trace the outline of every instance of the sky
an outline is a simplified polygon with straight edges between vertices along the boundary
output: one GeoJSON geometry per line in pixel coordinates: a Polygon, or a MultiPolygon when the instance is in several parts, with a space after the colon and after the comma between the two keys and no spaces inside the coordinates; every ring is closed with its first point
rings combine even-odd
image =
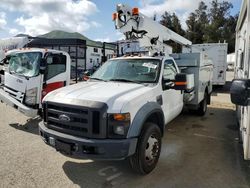
{"type": "MultiPolygon", "coordinates": [[[[33,36],[44,34],[53,30],[62,30],[70,32],[78,32],[93,40],[96,40],[110,42],[124,38],[122,34],[115,30],[114,24],[112,21],[112,13],[115,12],[116,4],[122,3],[130,5],[130,7],[139,7],[139,11],[150,17],[156,14],[158,18],[166,11],[176,13],[180,19],[184,29],[186,27],[185,22],[189,14],[197,8],[200,0],[1,0],[0,7],[0,38],[5,38],[15,36],[16,34],[23,33],[33,36]]],[[[231,15],[234,15],[239,12],[242,0],[227,0],[232,3],[234,7],[231,11],[231,15]]],[[[209,6],[212,0],[203,0],[209,6]]]]}

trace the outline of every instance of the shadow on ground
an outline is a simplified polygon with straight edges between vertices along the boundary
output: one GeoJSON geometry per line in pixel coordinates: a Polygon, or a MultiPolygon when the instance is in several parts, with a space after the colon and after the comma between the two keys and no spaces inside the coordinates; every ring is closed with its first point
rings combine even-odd
{"type": "Polygon", "coordinates": [[[139,175],[133,172],[129,165],[128,161],[97,161],[91,162],[84,160],[78,162],[67,160],[62,167],[66,175],[73,183],[83,187],[150,187],[183,187],[187,188],[200,187],[224,187],[231,188],[240,187],[245,188],[250,187],[250,161],[243,161],[242,152],[242,145],[238,143],[238,130],[235,121],[235,112],[231,109],[215,108],[209,107],[208,112],[203,118],[189,113],[184,113],[167,126],[163,140],[162,150],[160,159],[156,168],[153,172],[146,176],[139,175]]]}
{"type": "Polygon", "coordinates": [[[222,93],[229,94],[230,93],[230,89],[232,82],[231,81],[227,81],[225,85],[223,86],[213,86],[213,91],[212,96],[217,96],[218,93],[222,93]]]}
{"type": "Polygon", "coordinates": [[[217,96],[218,92],[219,93],[229,94],[230,92],[231,83],[233,82],[229,81],[226,81],[226,84],[223,86],[213,86],[213,89],[212,96],[217,96]]]}
{"type": "Polygon", "coordinates": [[[39,133],[38,128],[38,124],[41,120],[41,118],[39,117],[36,118],[28,119],[26,123],[25,124],[15,123],[8,124],[12,127],[18,130],[19,130],[29,133],[38,135],[39,133]]]}
{"type": "Polygon", "coordinates": [[[129,182],[133,181],[135,182],[139,181],[144,177],[133,172],[129,165],[129,163],[126,159],[125,161],[96,161],[88,163],[79,163],[70,161],[66,161],[63,165],[63,169],[65,173],[68,177],[73,183],[78,185],[81,187],[101,187],[103,188],[116,186],[121,185],[125,185],[129,182]]]}

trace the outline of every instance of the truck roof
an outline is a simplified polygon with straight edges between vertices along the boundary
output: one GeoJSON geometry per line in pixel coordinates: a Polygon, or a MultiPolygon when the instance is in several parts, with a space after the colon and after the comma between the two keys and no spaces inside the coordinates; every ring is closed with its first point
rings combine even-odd
{"type": "Polygon", "coordinates": [[[157,60],[161,60],[165,57],[167,57],[172,58],[169,56],[158,56],[154,57],[150,56],[121,56],[123,57],[118,57],[110,59],[110,60],[114,60],[114,59],[118,60],[129,59],[148,59],[157,60]]]}
{"type": "Polygon", "coordinates": [[[6,52],[6,55],[13,53],[20,52],[28,52],[26,51],[33,52],[43,52],[41,53],[50,52],[56,52],[65,53],[65,52],[57,50],[48,49],[44,48],[21,48],[12,50],[6,52]]]}

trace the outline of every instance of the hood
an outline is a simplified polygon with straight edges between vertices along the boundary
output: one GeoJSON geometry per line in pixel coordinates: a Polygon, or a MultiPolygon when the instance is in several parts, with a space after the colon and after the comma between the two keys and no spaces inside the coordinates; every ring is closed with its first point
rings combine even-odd
{"type": "Polygon", "coordinates": [[[50,93],[45,97],[43,101],[51,101],[56,102],[63,103],[72,99],[101,102],[105,103],[114,110],[121,110],[124,103],[129,101],[133,98],[139,95],[146,93],[151,87],[145,86],[141,84],[128,83],[112,82],[81,82],[83,83],[76,84],[59,89],[54,91],[50,93]]]}

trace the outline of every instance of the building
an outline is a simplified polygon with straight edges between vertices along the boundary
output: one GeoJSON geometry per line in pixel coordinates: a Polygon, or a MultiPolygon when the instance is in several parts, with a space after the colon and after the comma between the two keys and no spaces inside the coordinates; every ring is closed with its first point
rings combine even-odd
{"type": "Polygon", "coordinates": [[[70,56],[72,61],[72,65],[73,67],[77,67],[77,69],[80,69],[89,70],[99,66],[105,60],[111,58],[115,53],[116,55],[116,46],[111,44],[104,45],[104,44],[100,42],[81,40],[83,39],[69,38],[64,38],[60,39],[60,38],[55,39],[38,37],[33,37],[31,41],[27,45],[27,47],[35,47],[52,49],[59,50],[67,52],[70,56]],[[103,53],[105,48],[105,54],[103,53]],[[105,55],[105,58],[102,57],[105,55]]]}

